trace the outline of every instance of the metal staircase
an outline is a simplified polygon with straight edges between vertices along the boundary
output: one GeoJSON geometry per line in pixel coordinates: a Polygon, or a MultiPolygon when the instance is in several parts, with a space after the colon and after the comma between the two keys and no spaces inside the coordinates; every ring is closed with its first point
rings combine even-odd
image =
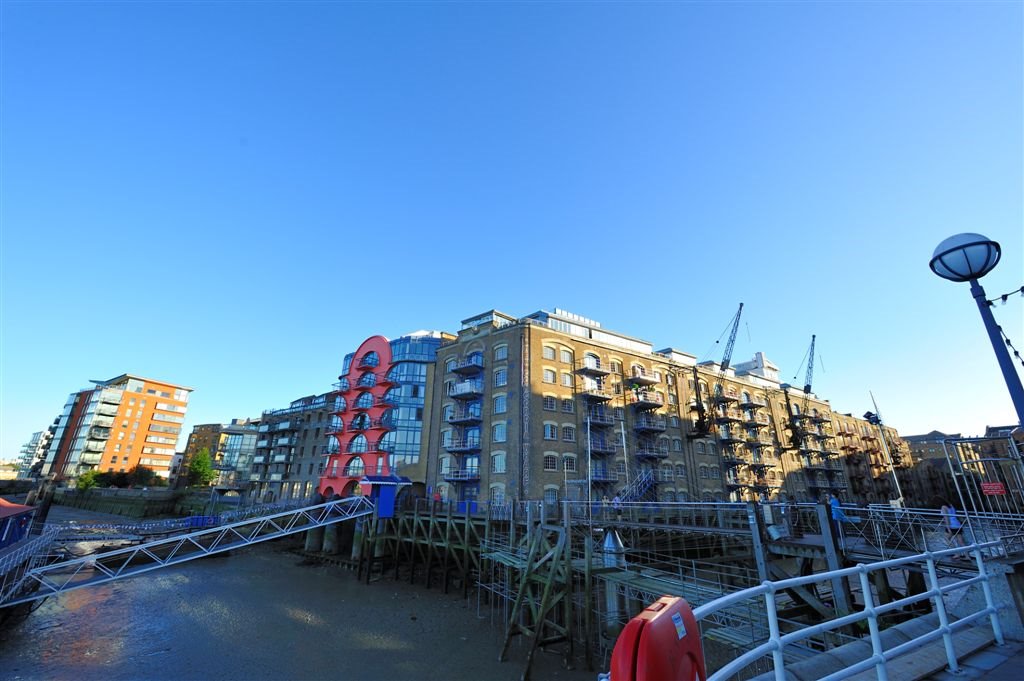
{"type": "Polygon", "coordinates": [[[631,502],[644,501],[647,493],[654,485],[654,472],[641,470],[629,483],[620,494],[620,499],[624,502],[631,502]]]}
{"type": "Polygon", "coordinates": [[[259,517],[249,518],[211,528],[173,536],[129,547],[41,565],[28,561],[21,570],[5,576],[4,589],[0,596],[0,608],[40,599],[75,589],[116,580],[211,555],[372,514],[374,510],[373,502],[365,497],[357,496],[259,517]]]}

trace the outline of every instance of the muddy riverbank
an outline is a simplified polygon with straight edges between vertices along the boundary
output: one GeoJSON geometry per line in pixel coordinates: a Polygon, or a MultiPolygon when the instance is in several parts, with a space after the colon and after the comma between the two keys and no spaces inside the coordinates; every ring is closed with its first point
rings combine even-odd
{"type": "MultiPolygon", "coordinates": [[[[0,678],[80,681],[248,679],[435,681],[514,680],[521,676],[525,646],[514,642],[507,663],[496,662],[502,639],[502,626],[477,617],[475,597],[467,602],[457,596],[385,579],[365,587],[350,572],[333,566],[309,565],[277,543],[155,571],[130,579],[75,591],[48,600],[22,623],[10,624],[0,634],[0,678]]],[[[595,672],[563,669],[559,655],[537,651],[533,672],[534,680],[593,681],[595,672]]]]}

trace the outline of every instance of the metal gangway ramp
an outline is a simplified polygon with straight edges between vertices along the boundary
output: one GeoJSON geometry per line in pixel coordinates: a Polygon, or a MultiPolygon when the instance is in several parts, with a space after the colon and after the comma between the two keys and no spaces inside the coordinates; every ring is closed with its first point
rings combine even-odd
{"type": "Polygon", "coordinates": [[[370,498],[358,496],[251,518],[164,538],[133,546],[40,565],[27,561],[27,568],[14,579],[4,579],[5,589],[0,595],[0,608],[37,600],[72,590],[125,578],[173,565],[372,514],[375,507],[370,498]]]}

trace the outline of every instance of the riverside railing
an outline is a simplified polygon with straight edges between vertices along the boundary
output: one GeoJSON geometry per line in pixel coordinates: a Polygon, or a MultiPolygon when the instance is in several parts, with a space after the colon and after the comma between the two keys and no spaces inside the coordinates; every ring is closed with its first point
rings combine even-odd
{"type": "Polygon", "coordinates": [[[983,555],[998,546],[1001,542],[988,542],[889,560],[802,577],[763,583],[695,608],[694,613],[697,622],[713,622],[716,614],[745,602],[763,599],[769,634],[768,639],[737,657],[708,677],[708,681],[725,681],[755,662],[770,656],[777,681],[787,680],[785,648],[860,622],[867,622],[872,654],[866,659],[825,677],[821,681],[838,681],[874,668],[879,681],[888,681],[887,662],[912,651],[929,642],[942,638],[949,670],[955,674],[959,668],[953,644],[953,634],[987,617],[996,640],[1001,646],[1004,641],[983,555]],[[786,633],[782,633],[775,595],[784,590],[843,578],[859,578],[863,607],[858,611],[840,615],[833,619],[786,633]],[[939,621],[935,629],[889,649],[883,649],[879,617],[925,600],[931,600],[939,621]],[[872,592],[870,573],[920,563],[926,566],[928,591],[877,605],[872,592]],[[947,594],[976,584],[980,584],[984,594],[985,607],[954,622],[950,621],[943,598],[947,594]],[[936,565],[938,560],[969,555],[974,557],[978,574],[946,585],[940,585],[936,565]]]}
{"type": "Polygon", "coordinates": [[[50,549],[58,533],[57,529],[50,527],[45,527],[40,535],[23,543],[14,550],[4,554],[0,561],[0,603],[17,592],[27,573],[31,570],[50,560],[50,549]]]}

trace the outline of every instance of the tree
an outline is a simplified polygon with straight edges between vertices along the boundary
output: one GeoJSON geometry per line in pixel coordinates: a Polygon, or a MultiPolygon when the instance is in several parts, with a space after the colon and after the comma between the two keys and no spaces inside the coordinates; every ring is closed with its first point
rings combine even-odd
{"type": "Polygon", "coordinates": [[[76,482],[76,489],[79,491],[86,491],[96,486],[96,478],[98,474],[96,470],[91,469],[79,476],[76,482]]]}
{"type": "Polygon", "coordinates": [[[128,473],[131,486],[149,486],[153,484],[157,474],[149,467],[142,465],[135,465],[128,473]]]}
{"type": "Polygon", "coordinates": [[[217,475],[213,469],[211,459],[208,448],[203,448],[196,454],[192,458],[189,464],[189,483],[193,485],[202,486],[208,486],[217,475]]]}

